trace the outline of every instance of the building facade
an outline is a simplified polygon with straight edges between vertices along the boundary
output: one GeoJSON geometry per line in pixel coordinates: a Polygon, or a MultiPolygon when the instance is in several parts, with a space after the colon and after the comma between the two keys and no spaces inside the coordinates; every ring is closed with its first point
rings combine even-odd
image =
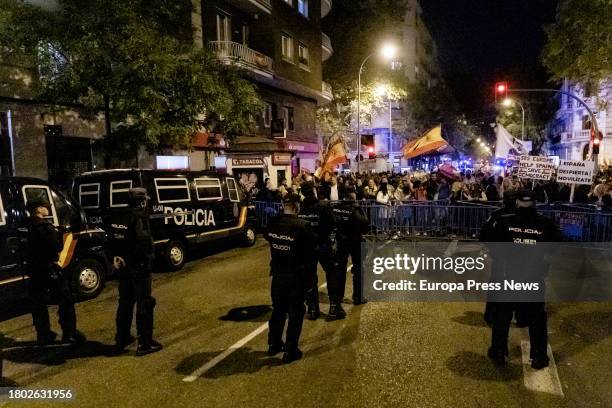
{"type": "MultiPolygon", "coordinates": [[[[413,84],[422,84],[430,87],[436,84],[440,79],[437,47],[422,16],[422,9],[418,0],[408,0],[402,26],[399,29],[396,35],[399,43],[399,51],[398,60],[392,64],[392,69],[402,70],[408,83],[413,84]]],[[[405,144],[405,134],[399,131],[406,125],[409,108],[405,103],[398,101],[387,101],[384,107],[372,116],[371,125],[362,132],[374,134],[377,154],[389,154],[389,159],[396,168],[400,166],[401,147],[405,144]]]]}
{"type": "MultiPolygon", "coordinates": [[[[584,160],[589,152],[591,125],[591,119],[587,109],[575,100],[567,95],[559,94],[559,108],[549,126],[549,138],[546,144],[546,150],[549,155],[558,156],[562,159],[584,160]]],[[[564,80],[561,90],[572,93],[584,101],[594,113],[597,121],[597,126],[603,137],[598,158],[600,164],[607,163],[612,164],[612,80],[603,81],[596,86],[585,89],[583,85],[564,80]]]]}
{"type": "MultiPolygon", "coordinates": [[[[332,6],[331,0],[202,0],[199,9],[200,15],[194,18],[195,33],[201,33],[201,43],[216,55],[221,63],[235,64],[244,69],[245,74],[255,85],[264,105],[261,115],[257,118],[257,128],[253,137],[273,139],[277,144],[279,153],[292,152],[291,172],[295,174],[302,169],[315,170],[319,154],[319,141],[316,131],[316,109],[332,100],[331,88],[322,81],[322,62],[331,56],[333,50],[329,37],[321,32],[321,21],[329,12],[332,6]],[[273,129],[280,118],[285,129],[273,129]]],[[[272,167],[272,155],[267,145],[266,149],[249,151],[229,148],[226,152],[228,160],[245,163],[244,156],[249,155],[263,160],[263,166],[272,167]]],[[[280,182],[279,177],[264,171],[264,177],[269,176],[273,182],[280,182]]],[[[242,144],[257,146],[257,142],[242,144]]]]}

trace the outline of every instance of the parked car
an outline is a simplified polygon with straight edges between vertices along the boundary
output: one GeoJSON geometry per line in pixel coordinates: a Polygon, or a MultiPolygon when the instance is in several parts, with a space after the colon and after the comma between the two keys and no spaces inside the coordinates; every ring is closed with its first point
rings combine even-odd
{"type": "Polygon", "coordinates": [[[60,254],[59,265],[68,273],[73,291],[79,300],[94,298],[102,291],[106,279],[110,272],[110,264],[106,251],[106,234],[100,228],[88,228],[85,216],[79,207],[68,197],[42,180],[33,178],[13,177],[0,177],[0,303],[7,303],[20,300],[27,296],[27,278],[26,251],[29,215],[26,209],[28,202],[45,202],[50,208],[49,220],[63,232],[64,248],[60,254]]]}
{"type": "Polygon", "coordinates": [[[169,270],[178,270],[182,268],[186,260],[188,250],[198,244],[228,237],[239,237],[246,246],[252,245],[256,242],[255,215],[254,208],[249,206],[237,182],[232,176],[206,171],[170,171],[135,169],[89,171],[76,178],[73,187],[73,196],[78,199],[87,216],[88,223],[104,228],[110,221],[112,213],[128,206],[128,192],[130,188],[141,187],[146,189],[150,197],[149,208],[152,233],[156,247],[156,255],[161,258],[169,270]]]}

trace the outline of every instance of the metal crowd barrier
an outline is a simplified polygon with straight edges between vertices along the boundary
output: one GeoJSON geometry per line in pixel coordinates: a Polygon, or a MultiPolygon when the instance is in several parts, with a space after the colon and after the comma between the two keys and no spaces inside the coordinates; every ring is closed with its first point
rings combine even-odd
{"type": "MultiPolygon", "coordinates": [[[[370,233],[384,237],[450,237],[460,239],[476,239],[481,227],[488,218],[499,206],[494,204],[466,202],[433,201],[419,202],[395,202],[389,205],[384,205],[372,200],[358,202],[370,221],[370,233]]],[[[542,214],[552,219],[560,228],[567,239],[571,241],[590,242],[612,242],[612,214],[594,210],[569,206],[542,206],[537,210],[542,214]]],[[[255,205],[259,228],[265,228],[269,220],[281,211],[283,204],[276,202],[264,202],[256,201],[255,205]]],[[[338,202],[329,202],[333,206],[338,202]]]]}

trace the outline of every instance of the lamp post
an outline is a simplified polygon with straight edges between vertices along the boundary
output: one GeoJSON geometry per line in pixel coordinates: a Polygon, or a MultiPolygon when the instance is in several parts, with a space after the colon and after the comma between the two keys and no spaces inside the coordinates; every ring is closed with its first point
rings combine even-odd
{"type": "Polygon", "coordinates": [[[522,125],[521,136],[521,140],[524,140],[525,134],[525,110],[522,104],[516,100],[510,99],[511,98],[506,98],[503,102],[504,107],[509,107],[513,105],[511,104],[516,104],[520,106],[522,111],[522,125]]]}
{"type": "MultiPolygon", "coordinates": [[[[358,92],[357,111],[357,153],[356,157],[357,161],[357,172],[361,171],[360,170],[360,160],[359,160],[361,152],[361,123],[360,118],[361,96],[361,76],[366,62],[377,53],[375,52],[368,55],[361,63],[358,75],[358,87],[357,94],[358,92]]],[[[391,44],[386,44],[381,48],[380,52],[383,58],[390,59],[394,57],[397,51],[395,46],[391,44]]]]}

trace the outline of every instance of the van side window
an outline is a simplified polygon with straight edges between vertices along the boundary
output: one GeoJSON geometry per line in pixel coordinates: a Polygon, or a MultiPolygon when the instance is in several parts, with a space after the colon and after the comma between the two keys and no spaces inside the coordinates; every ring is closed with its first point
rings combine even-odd
{"type": "Polygon", "coordinates": [[[222,193],[221,187],[220,180],[216,178],[195,178],[195,184],[197,195],[198,200],[219,200],[223,198],[222,193]]]}
{"type": "Polygon", "coordinates": [[[230,201],[235,202],[241,201],[240,200],[240,199],[235,179],[228,177],[226,179],[229,197],[230,201]]]}
{"type": "Polygon", "coordinates": [[[112,181],[110,184],[110,207],[127,207],[129,203],[129,191],[132,187],[132,180],[122,180],[120,181],[112,181]]]}
{"type": "Polygon", "coordinates": [[[79,201],[81,208],[86,209],[94,209],[99,208],[99,201],[100,183],[90,183],[88,184],[81,184],[79,187],[79,201]]]}
{"type": "Polygon", "coordinates": [[[4,210],[2,197],[0,192],[0,225],[6,225],[5,211],[4,210]]]}
{"type": "Polygon", "coordinates": [[[190,194],[188,180],[184,178],[154,178],[158,203],[167,203],[187,201],[191,200],[190,194]]]}
{"type": "Polygon", "coordinates": [[[43,204],[51,208],[50,215],[45,218],[51,219],[54,225],[59,225],[57,218],[57,215],[54,203],[51,200],[49,187],[40,185],[26,185],[22,187],[23,197],[27,208],[28,203],[34,202],[43,204]]]}

